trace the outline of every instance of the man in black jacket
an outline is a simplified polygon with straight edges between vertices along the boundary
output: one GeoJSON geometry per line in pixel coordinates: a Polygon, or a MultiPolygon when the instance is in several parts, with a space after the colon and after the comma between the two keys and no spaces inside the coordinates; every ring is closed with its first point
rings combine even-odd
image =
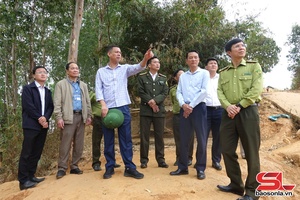
{"type": "Polygon", "coordinates": [[[33,70],[33,74],[35,81],[30,84],[23,87],[22,96],[22,125],[24,138],[19,162],[18,177],[20,190],[31,188],[37,185],[37,183],[41,182],[46,178],[39,178],[35,177],[38,162],[41,156],[45,142],[49,125],[49,120],[52,114],[54,108],[53,104],[51,91],[44,86],[48,76],[48,73],[45,67],[41,66],[36,66],[33,70]]]}

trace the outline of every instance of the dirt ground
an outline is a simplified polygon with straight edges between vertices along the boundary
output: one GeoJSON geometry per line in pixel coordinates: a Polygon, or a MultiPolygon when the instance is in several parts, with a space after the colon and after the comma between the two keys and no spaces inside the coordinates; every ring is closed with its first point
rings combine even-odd
{"type": "MultiPolygon", "coordinates": [[[[85,140],[85,149],[80,168],[84,170],[83,175],[70,175],[69,173],[61,179],[55,179],[56,169],[50,172],[45,181],[41,183],[36,187],[28,190],[20,191],[18,185],[18,181],[7,182],[0,185],[0,200],[20,200],[24,199],[28,200],[32,199],[41,200],[61,200],[102,199],[137,200],[141,199],[150,200],[171,200],[188,199],[215,200],[213,199],[232,200],[240,197],[234,194],[221,192],[215,187],[219,184],[225,185],[229,183],[229,179],[227,178],[223,161],[221,163],[223,167],[222,171],[217,171],[211,167],[211,138],[209,138],[208,149],[208,154],[206,174],[206,179],[200,181],[196,177],[196,170],[191,166],[189,169],[189,175],[175,177],[169,175],[169,172],[177,169],[173,164],[175,160],[175,153],[174,140],[171,132],[170,123],[170,117],[167,117],[165,139],[165,154],[166,162],[171,166],[168,168],[158,168],[154,155],[153,138],[151,139],[152,143],[150,148],[148,168],[142,170],[139,166],[139,149],[138,126],[138,114],[134,113],[132,122],[133,130],[134,154],[134,161],[137,166],[137,169],[145,175],[144,179],[137,180],[123,176],[124,168],[119,151],[118,145],[116,145],[116,155],[117,163],[121,163],[122,167],[115,170],[115,173],[111,179],[105,180],[102,178],[104,171],[94,172],[91,166],[91,127],[87,127],[87,134],[85,140]]],[[[264,94],[264,98],[260,105],[261,126],[262,138],[260,151],[261,171],[279,171],[283,172],[283,184],[297,184],[292,197],[263,197],[260,199],[268,199],[293,200],[300,199],[300,131],[294,128],[292,119],[280,118],[276,121],[272,121],[267,118],[271,115],[278,114],[289,114],[295,118],[300,116],[300,93],[282,92],[272,92],[264,94]],[[277,109],[278,105],[281,109],[277,109]]],[[[244,180],[246,178],[246,160],[239,158],[244,180]]],[[[105,158],[102,156],[102,168],[104,169],[105,158]]],[[[237,152],[240,156],[238,147],[237,152]]]]}

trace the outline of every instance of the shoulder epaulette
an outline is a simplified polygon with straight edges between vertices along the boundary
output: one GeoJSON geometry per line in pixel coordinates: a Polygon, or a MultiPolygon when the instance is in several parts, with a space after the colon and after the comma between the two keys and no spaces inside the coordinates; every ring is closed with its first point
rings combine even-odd
{"type": "Polygon", "coordinates": [[[167,77],[164,75],[159,73],[158,75],[163,77],[167,77]]]}
{"type": "Polygon", "coordinates": [[[176,84],[174,85],[173,85],[169,88],[170,90],[178,85],[176,84]]]}
{"type": "Polygon", "coordinates": [[[257,63],[257,61],[251,60],[247,60],[246,63],[257,63]]]}
{"type": "Polygon", "coordinates": [[[145,75],[149,72],[145,71],[147,72],[143,72],[138,75],[142,76],[140,75],[145,75]]]}
{"type": "Polygon", "coordinates": [[[219,73],[229,69],[231,67],[228,66],[226,67],[225,67],[219,70],[219,73]]]}

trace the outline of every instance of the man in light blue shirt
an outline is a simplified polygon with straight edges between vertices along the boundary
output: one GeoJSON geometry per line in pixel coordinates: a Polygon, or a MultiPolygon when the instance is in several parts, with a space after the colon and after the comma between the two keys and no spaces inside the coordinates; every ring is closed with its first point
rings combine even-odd
{"type": "Polygon", "coordinates": [[[206,159],[206,149],[207,113],[206,106],[204,101],[207,96],[207,91],[210,77],[208,71],[200,68],[198,65],[200,60],[198,52],[194,50],[190,50],[186,55],[186,62],[189,67],[189,70],[183,74],[180,77],[176,94],[180,107],[180,136],[181,140],[180,147],[180,156],[177,170],[170,172],[170,175],[181,175],[188,174],[188,156],[189,142],[192,135],[194,131],[196,132],[197,142],[196,162],[195,167],[197,171],[197,179],[205,179],[206,159]]]}
{"type": "MultiPolygon", "coordinates": [[[[121,49],[117,46],[110,46],[108,49],[107,54],[109,58],[109,63],[105,67],[98,69],[96,76],[96,99],[101,105],[102,109],[101,114],[103,119],[107,114],[109,109],[115,108],[121,111],[124,116],[124,122],[118,129],[118,135],[121,155],[125,166],[124,176],[139,179],[143,178],[145,176],[136,170],[136,166],[132,161],[133,156],[131,132],[131,117],[129,107],[128,105],[131,103],[127,88],[128,84],[128,77],[136,74],[145,69],[147,61],[154,55],[150,48],[145,54],[143,60],[138,64],[132,65],[126,64],[121,66],[119,63],[121,59],[121,49]]],[[[115,158],[114,143],[114,129],[109,129],[102,125],[104,137],[104,154],[107,162],[105,166],[106,167],[106,171],[103,176],[104,179],[110,179],[114,173],[115,158]]]]}

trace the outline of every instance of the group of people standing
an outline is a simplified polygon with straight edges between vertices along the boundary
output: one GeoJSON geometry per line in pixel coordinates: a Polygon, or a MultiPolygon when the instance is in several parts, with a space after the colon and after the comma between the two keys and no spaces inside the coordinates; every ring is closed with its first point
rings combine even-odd
{"type": "Polygon", "coordinates": [[[106,66],[98,69],[96,76],[95,93],[88,93],[88,86],[79,79],[79,69],[76,63],[71,62],[66,65],[67,77],[56,84],[53,102],[50,90],[44,86],[48,73],[45,67],[38,66],[33,69],[34,82],[24,87],[22,94],[22,110],[24,139],[19,164],[18,176],[21,190],[33,187],[46,178],[35,178],[38,160],[40,159],[49,126],[49,120],[53,111],[56,121],[57,127],[61,129],[57,178],[61,178],[66,175],[71,148],[70,174],[80,174],[84,172],[78,168],[78,163],[83,153],[84,133],[85,125],[93,124],[93,161],[92,166],[95,171],[101,170],[100,153],[100,147],[102,136],[104,136],[104,154],[106,159],[104,179],[110,179],[114,174],[114,169],[121,166],[115,162],[115,133],[113,129],[105,127],[101,122],[110,109],[117,109],[123,113],[124,120],[117,132],[122,159],[125,166],[124,176],[139,179],[144,177],[133,162],[133,154],[131,132],[130,100],[127,87],[128,77],[140,73],[137,78],[138,92],[141,99],[140,110],[140,168],[147,168],[149,148],[150,128],[152,123],[154,129],[155,147],[155,157],[159,167],[166,168],[170,166],[165,162],[163,137],[165,120],[164,100],[169,93],[173,106],[173,128],[176,147],[176,159],[174,165],[179,168],[169,173],[174,176],[189,174],[188,166],[192,164],[194,133],[197,141],[195,168],[197,172],[197,178],[202,180],[206,177],[205,173],[207,156],[207,142],[210,131],[212,132],[212,167],[218,170],[223,169],[220,164],[222,152],[227,174],[230,179],[230,184],[226,186],[218,185],[220,191],[234,193],[243,196],[238,199],[256,199],[255,190],[258,184],[255,178],[260,169],[259,158],[260,135],[258,110],[257,106],[262,90],[262,71],[260,65],[256,62],[245,60],[246,48],[243,41],[237,38],[228,42],[225,47],[225,51],[231,59],[231,64],[218,72],[218,60],[214,58],[207,59],[205,69],[199,67],[200,58],[197,51],[192,50],[186,53],[186,63],[189,70],[185,72],[181,69],[176,70],[173,75],[178,84],[169,89],[166,76],[159,73],[160,65],[159,60],[149,48],[140,63],[132,65],[119,63],[121,59],[121,49],[117,46],[109,46],[107,53],[109,61],[106,66]],[[236,150],[239,138],[243,146],[248,166],[248,175],[245,185],[242,180],[240,167],[237,158],[236,150]],[[141,72],[148,67],[149,71],[141,72]]]}

